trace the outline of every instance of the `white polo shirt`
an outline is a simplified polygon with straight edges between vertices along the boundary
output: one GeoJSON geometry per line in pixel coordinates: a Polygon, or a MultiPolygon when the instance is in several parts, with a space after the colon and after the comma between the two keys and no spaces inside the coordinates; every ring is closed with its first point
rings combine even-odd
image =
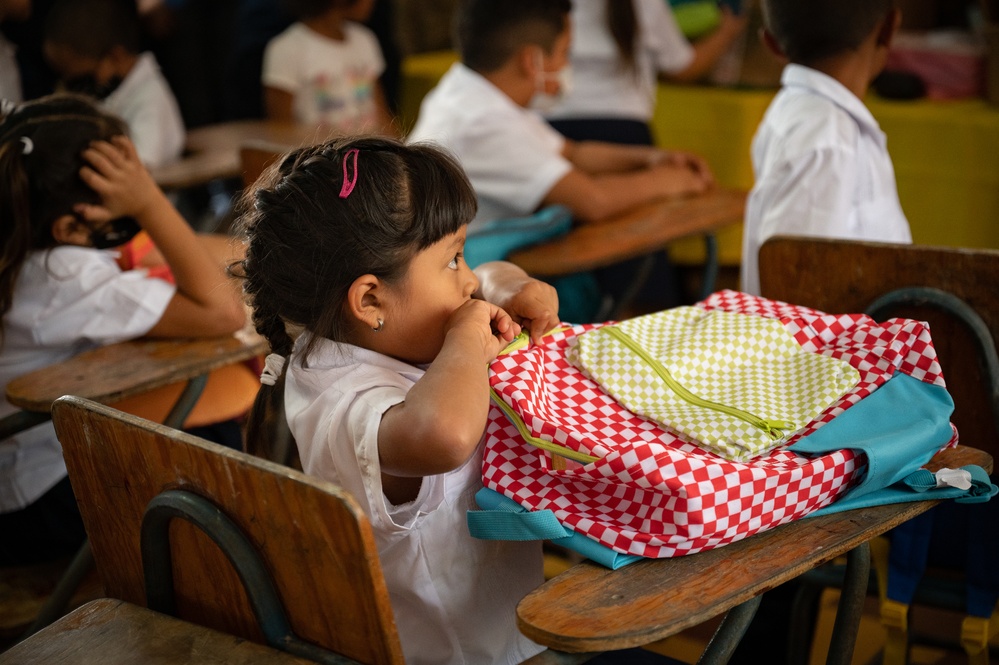
{"type": "Polygon", "coordinates": [[[756,181],[748,199],[744,223],[740,290],[759,295],[758,251],[767,238],[779,234],[904,243],[911,243],[911,232],[898,198],[895,177],[884,133],[864,103],[834,78],[812,69],[791,63],[782,73],[782,88],[769,107],[752,143],[752,159],[756,181]]]}
{"type": "Polygon", "coordinates": [[[149,168],[154,168],[178,159],[185,148],[186,133],[179,107],[173,92],[160,70],[154,55],[150,52],[144,52],[117,89],[101,103],[104,109],[120,117],[127,123],[130,135],[140,159],[149,168]]]}
{"type": "Polygon", "coordinates": [[[630,70],[621,56],[608,25],[606,0],[574,0],[570,15],[573,37],[570,50],[570,60],[573,70],[573,89],[545,116],[552,119],[597,118],[619,118],[650,122],[654,113],[659,72],[670,74],[684,70],[694,60],[694,50],[679,28],[666,0],[638,0],[635,5],[638,28],[634,51],[636,68],[630,70]]]}
{"type": "Polygon", "coordinates": [[[410,503],[394,506],[383,495],[377,436],[385,410],[405,400],[408,390],[423,376],[424,370],[367,349],[322,339],[303,368],[299,353],[310,336],[307,332],[299,339],[288,365],[284,400],[288,422],[298,446],[304,472],[341,485],[356,499],[372,526],[406,662],[411,665],[426,664],[518,663],[543,650],[520,633],[516,625],[516,604],[544,580],[540,543],[479,540],[471,536],[466,525],[466,511],[476,509],[474,495],[481,487],[482,444],[462,466],[445,474],[424,477],[418,497],[410,503]]]}
{"type": "MultiPolygon", "coordinates": [[[[115,262],[116,252],[71,246],[61,246],[50,250],[30,252],[18,276],[13,295],[13,305],[3,318],[4,339],[0,352],[0,386],[4,391],[11,380],[24,374],[67,359],[87,349],[145,335],[159,320],[177,289],[162,279],[148,277],[145,270],[122,271],[115,262]]],[[[25,508],[67,475],[60,446],[51,423],[45,423],[0,442],[0,513],[25,508]]],[[[0,418],[18,410],[4,400],[0,400],[0,418]]]]}
{"type": "Polygon", "coordinates": [[[468,228],[469,236],[477,233],[485,222],[500,218],[524,216],[534,212],[548,193],[573,167],[561,154],[565,139],[534,111],[522,107],[482,76],[460,63],[455,63],[422,102],[419,118],[408,138],[408,142],[432,141],[441,144],[454,153],[468,175],[478,200],[478,213],[468,228]]]}

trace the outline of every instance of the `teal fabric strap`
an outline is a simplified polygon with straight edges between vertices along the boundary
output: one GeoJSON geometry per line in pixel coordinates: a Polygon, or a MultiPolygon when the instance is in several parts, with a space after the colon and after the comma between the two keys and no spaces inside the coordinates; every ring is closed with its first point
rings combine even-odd
{"type": "Polygon", "coordinates": [[[935,475],[926,469],[920,469],[906,477],[903,481],[905,485],[915,492],[933,492],[935,497],[939,497],[943,494],[954,496],[956,503],[981,503],[987,501],[999,491],[997,487],[991,483],[991,479],[982,467],[975,465],[968,465],[960,468],[971,474],[971,487],[967,490],[950,487],[937,487],[935,475]]]}
{"type": "Polygon", "coordinates": [[[616,552],[592,539],[561,525],[550,510],[531,512],[511,499],[489,488],[482,488],[476,494],[476,502],[482,510],[478,511],[468,511],[466,517],[470,533],[475,538],[497,540],[549,540],[555,544],[572,550],[591,560],[610,569],[616,569],[642,559],[643,557],[616,552]]]}
{"type": "Polygon", "coordinates": [[[476,538],[514,541],[553,540],[567,537],[573,533],[560,524],[552,511],[546,510],[535,512],[510,512],[500,509],[496,510],[467,511],[467,523],[471,535],[476,538]]]}
{"type": "MultiPolygon", "coordinates": [[[[950,417],[953,411],[953,400],[944,388],[923,382],[902,373],[896,373],[891,379],[865,398],[814,432],[789,447],[798,454],[823,454],[844,448],[859,449],[867,455],[867,470],[861,482],[833,504],[837,505],[894,485],[922,467],[951,437],[950,417]]],[[[879,505],[886,502],[876,500],[871,505],[879,505]]]]}

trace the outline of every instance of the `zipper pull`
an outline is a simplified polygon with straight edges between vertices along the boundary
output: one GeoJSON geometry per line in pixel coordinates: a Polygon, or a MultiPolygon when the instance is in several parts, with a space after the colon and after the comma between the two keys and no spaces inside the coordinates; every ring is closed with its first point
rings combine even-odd
{"type": "Polygon", "coordinates": [[[501,356],[506,355],[520,349],[529,347],[530,341],[530,337],[528,331],[522,331],[502,350],[496,355],[501,356]]]}
{"type": "Polygon", "coordinates": [[[780,420],[767,420],[761,419],[754,424],[760,429],[773,441],[781,441],[785,439],[788,431],[793,431],[797,429],[793,422],[780,420]]]}

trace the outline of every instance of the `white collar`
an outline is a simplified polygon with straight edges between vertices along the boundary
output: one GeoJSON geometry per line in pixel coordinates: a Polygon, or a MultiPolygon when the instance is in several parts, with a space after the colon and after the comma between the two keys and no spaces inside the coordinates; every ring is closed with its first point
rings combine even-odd
{"type": "Polygon", "coordinates": [[[781,81],[782,85],[787,88],[797,87],[806,89],[829,100],[845,111],[856,120],[859,126],[881,141],[885,140],[884,134],[877,121],[863,102],[839,81],[828,75],[817,70],[805,66],[791,63],[787,65],[782,72],[781,81]]]}

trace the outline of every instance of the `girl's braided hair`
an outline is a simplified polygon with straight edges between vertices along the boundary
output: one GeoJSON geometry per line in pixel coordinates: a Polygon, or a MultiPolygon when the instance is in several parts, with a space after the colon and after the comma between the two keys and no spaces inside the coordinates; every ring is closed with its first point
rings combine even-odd
{"type": "MultiPolygon", "coordinates": [[[[345,306],[348,290],[356,278],[370,273],[391,284],[404,277],[412,255],[464,227],[476,213],[476,197],[459,163],[444,150],[429,144],[406,145],[393,139],[370,137],[345,137],[293,151],[274,163],[243,196],[238,224],[247,245],[245,260],[233,265],[229,272],[244,279],[244,291],[252,308],[255,329],[268,339],[273,353],[289,357],[293,347],[293,333],[304,329],[312,335],[296,355],[305,364],[318,338],[349,342],[352,327],[345,306]],[[348,194],[343,182],[354,177],[354,187],[348,194]]],[[[260,433],[266,403],[282,393],[284,373],[273,387],[262,386],[247,437],[249,452],[266,455],[260,433]]]]}

